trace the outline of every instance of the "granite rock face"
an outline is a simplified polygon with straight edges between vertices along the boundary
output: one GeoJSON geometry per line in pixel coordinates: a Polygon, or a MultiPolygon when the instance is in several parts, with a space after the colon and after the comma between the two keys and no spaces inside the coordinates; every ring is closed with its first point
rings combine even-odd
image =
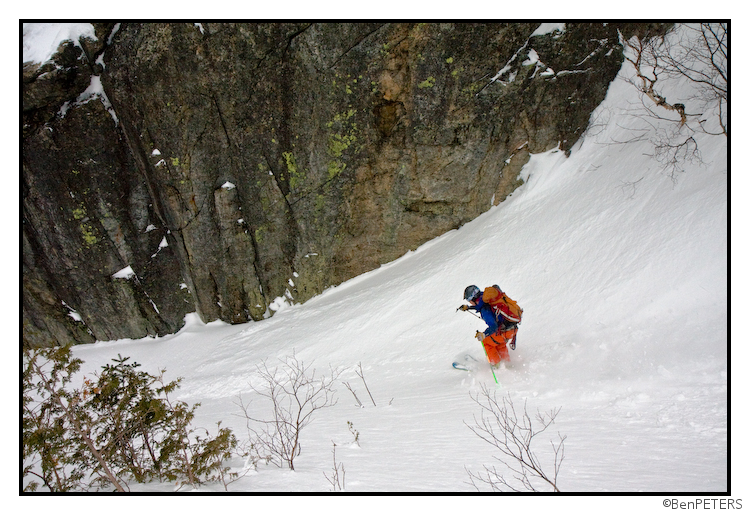
{"type": "Polygon", "coordinates": [[[23,65],[23,344],[42,346],[171,333],[181,328],[185,314],[197,311],[204,321],[244,322],[269,316],[279,298],[300,303],[336,284],[388,262],[431,239],[467,222],[501,201],[521,184],[517,174],[530,154],[558,147],[569,152],[587,126],[590,113],[603,99],[623,60],[617,31],[636,32],[638,25],[567,24],[565,30],[532,36],[539,24],[95,24],[97,40],[62,45],[51,63],[23,65]]]}

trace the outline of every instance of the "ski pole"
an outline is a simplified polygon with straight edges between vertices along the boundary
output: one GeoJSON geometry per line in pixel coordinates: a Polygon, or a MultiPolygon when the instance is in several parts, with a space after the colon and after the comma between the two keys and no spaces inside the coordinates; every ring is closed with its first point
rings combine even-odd
{"type": "MultiPolygon", "coordinates": [[[[483,318],[479,315],[475,313],[470,312],[467,310],[463,310],[466,312],[473,315],[474,316],[480,319],[482,319],[483,318]]],[[[457,312],[462,309],[460,308],[461,307],[457,308],[456,312],[457,312]]]]}

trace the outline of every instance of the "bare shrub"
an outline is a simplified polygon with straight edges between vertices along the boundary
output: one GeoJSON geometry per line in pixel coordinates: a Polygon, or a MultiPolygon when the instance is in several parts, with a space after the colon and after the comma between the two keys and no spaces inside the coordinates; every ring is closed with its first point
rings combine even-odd
{"type": "Polygon", "coordinates": [[[550,441],[554,457],[550,471],[544,470],[536,453],[532,447],[536,448],[537,437],[553,424],[560,408],[553,409],[546,413],[538,412],[533,418],[528,414],[525,402],[522,414],[517,412],[510,395],[499,400],[495,392],[491,392],[483,385],[481,393],[471,397],[482,409],[480,417],[474,416],[474,425],[466,424],[474,434],[500,451],[501,455],[494,458],[505,466],[500,471],[494,466],[484,466],[484,471],[479,473],[468,471],[471,483],[478,491],[482,485],[489,486],[492,491],[522,491],[539,492],[545,485],[555,492],[560,492],[557,485],[559,472],[564,458],[564,442],[566,438],[558,433],[559,442],[550,441]]]}
{"type": "Polygon", "coordinates": [[[250,440],[250,448],[255,457],[255,462],[262,460],[270,461],[279,466],[286,465],[294,471],[294,459],[301,454],[300,432],[313,420],[314,413],[324,408],[334,406],[337,401],[333,384],[339,375],[338,371],[331,369],[331,376],[316,378],[316,373],[294,355],[283,359],[280,366],[270,368],[264,360],[257,368],[261,380],[260,387],[250,386],[258,395],[267,400],[271,408],[270,416],[260,417],[251,413],[250,406],[240,398],[238,404],[244,415],[250,440]]]}
{"type": "Polygon", "coordinates": [[[661,126],[654,140],[654,158],[665,166],[674,180],[676,173],[682,171],[684,162],[701,162],[701,157],[695,135],[699,133],[716,136],[729,135],[728,112],[728,27],[726,23],[679,24],[676,30],[666,36],[634,38],[622,42],[627,51],[626,60],[635,69],[635,77],[632,82],[642,95],[643,119],[666,120],[673,123],[661,126]],[[669,99],[664,90],[665,81],[683,77],[692,84],[694,92],[688,99],[669,99]]]}
{"type": "Polygon", "coordinates": [[[324,471],[324,475],[327,480],[332,486],[333,491],[343,491],[345,487],[345,471],[343,463],[337,463],[336,456],[336,443],[332,441],[333,445],[333,470],[330,477],[324,471]]]}

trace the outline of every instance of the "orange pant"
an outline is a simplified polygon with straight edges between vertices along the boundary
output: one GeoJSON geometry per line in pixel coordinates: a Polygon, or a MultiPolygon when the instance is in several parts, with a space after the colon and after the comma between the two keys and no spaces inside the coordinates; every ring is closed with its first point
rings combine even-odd
{"type": "Polygon", "coordinates": [[[507,348],[507,344],[512,342],[517,332],[517,327],[505,330],[500,330],[484,338],[483,343],[489,361],[493,366],[503,361],[510,361],[509,354],[507,348]]]}

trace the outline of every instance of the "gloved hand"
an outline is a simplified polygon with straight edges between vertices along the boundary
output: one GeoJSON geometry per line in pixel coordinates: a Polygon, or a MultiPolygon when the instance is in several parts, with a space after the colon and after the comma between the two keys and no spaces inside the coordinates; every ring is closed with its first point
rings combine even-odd
{"type": "Polygon", "coordinates": [[[469,308],[469,306],[462,304],[463,305],[459,306],[458,310],[465,311],[467,311],[469,308]]]}
{"type": "Polygon", "coordinates": [[[480,341],[480,342],[484,340],[485,336],[485,335],[483,332],[479,331],[477,331],[475,335],[475,338],[480,341]]]}

